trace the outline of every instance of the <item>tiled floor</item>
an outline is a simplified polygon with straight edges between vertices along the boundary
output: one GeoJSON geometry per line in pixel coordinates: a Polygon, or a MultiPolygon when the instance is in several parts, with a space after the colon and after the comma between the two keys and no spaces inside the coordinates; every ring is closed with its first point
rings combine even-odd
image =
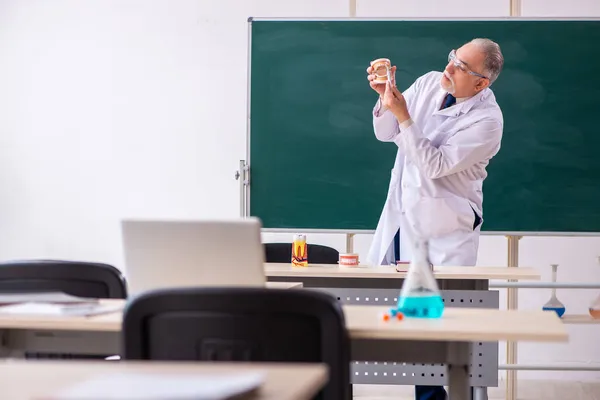
{"type": "MultiPolygon", "coordinates": [[[[518,389],[518,400],[600,400],[600,382],[571,382],[535,381],[519,380],[518,389]]],[[[414,400],[414,388],[409,386],[364,385],[354,385],[354,400],[414,400]]],[[[489,388],[488,392],[489,400],[505,400],[504,382],[501,382],[500,386],[496,388],[489,388]]]]}

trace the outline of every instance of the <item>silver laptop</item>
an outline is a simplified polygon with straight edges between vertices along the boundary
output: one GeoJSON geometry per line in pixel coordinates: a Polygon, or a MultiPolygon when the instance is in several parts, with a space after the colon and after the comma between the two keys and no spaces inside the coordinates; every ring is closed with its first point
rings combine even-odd
{"type": "Polygon", "coordinates": [[[264,287],[266,282],[264,267],[264,253],[261,237],[261,223],[259,219],[249,217],[232,220],[165,221],[161,220],[124,220],[121,225],[125,264],[125,274],[130,295],[136,295],[147,290],[182,287],[238,286],[264,287]]]}

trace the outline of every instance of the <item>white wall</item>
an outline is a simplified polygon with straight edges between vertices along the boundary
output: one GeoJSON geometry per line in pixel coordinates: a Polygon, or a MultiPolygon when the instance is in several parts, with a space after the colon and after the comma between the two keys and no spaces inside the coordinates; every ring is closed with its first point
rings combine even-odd
{"type": "MultiPolygon", "coordinates": [[[[213,2],[198,0],[105,0],[101,1],[55,0],[0,0],[0,241],[0,259],[46,257],[104,261],[122,267],[118,220],[125,217],[226,217],[239,215],[238,183],[233,177],[239,160],[245,158],[247,17],[341,17],[349,15],[349,0],[258,1],[224,0],[213,2]],[[221,77],[216,66],[219,60],[228,60],[228,78],[221,77]]],[[[600,281],[600,267],[595,262],[600,253],[600,238],[523,238],[521,242],[520,265],[537,267],[545,280],[550,280],[550,263],[559,263],[559,281],[600,281]]],[[[356,12],[359,17],[376,16],[501,17],[510,15],[510,0],[457,0],[449,3],[439,0],[357,0],[356,12]]],[[[595,342],[598,325],[570,326],[571,342],[567,345],[519,345],[519,362],[569,362],[600,363],[600,349],[595,342]]],[[[522,0],[523,16],[600,16],[600,6],[596,0],[560,1],[522,0]]],[[[505,237],[482,237],[479,265],[506,265],[505,237]]],[[[584,314],[596,291],[558,290],[558,297],[567,305],[567,312],[584,314]]],[[[578,379],[600,379],[598,372],[519,372],[519,378],[578,379]]],[[[550,290],[520,290],[520,308],[539,308],[549,298],[550,290]]],[[[343,249],[345,241],[342,235],[309,235],[309,240],[343,249]]],[[[356,249],[365,257],[371,238],[367,235],[356,237],[356,249]]],[[[289,240],[289,235],[265,234],[265,240],[289,240]]],[[[500,347],[501,364],[506,351],[500,347]]]]}

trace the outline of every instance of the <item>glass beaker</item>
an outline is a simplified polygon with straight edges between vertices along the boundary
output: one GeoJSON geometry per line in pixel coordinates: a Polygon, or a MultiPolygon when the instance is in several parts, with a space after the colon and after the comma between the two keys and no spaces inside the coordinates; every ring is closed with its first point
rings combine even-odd
{"type": "Polygon", "coordinates": [[[589,308],[589,313],[592,318],[596,319],[600,319],[600,294],[591,304],[589,308]]]}
{"type": "MultiPolygon", "coordinates": [[[[543,307],[543,310],[555,311],[558,316],[561,317],[563,316],[566,310],[564,304],[559,301],[556,296],[556,289],[554,286],[552,289],[552,293],[551,297],[548,301],[543,307]]],[[[551,264],[552,270],[552,283],[556,283],[557,270],[558,264],[551,264]]]]}

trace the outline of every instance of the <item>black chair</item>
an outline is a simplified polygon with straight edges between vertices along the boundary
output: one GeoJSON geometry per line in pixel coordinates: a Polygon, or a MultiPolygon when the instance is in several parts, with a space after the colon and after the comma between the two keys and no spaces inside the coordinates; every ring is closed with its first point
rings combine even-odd
{"type": "Polygon", "coordinates": [[[126,360],[177,360],[283,362],[322,362],[329,367],[329,381],[317,398],[327,400],[345,400],[351,398],[350,374],[350,347],[342,309],[338,300],[327,293],[279,289],[247,288],[214,288],[203,288],[160,290],[148,292],[130,300],[124,312],[122,332],[122,358],[126,360]]]}
{"type": "MultiPolygon", "coordinates": [[[[28,292],[32,293],[47,292],[59,292],[78,297],[108,299],[127,299],[127,288],[125,278],[117,268],[107,264],[77,261],[57,260],[16,260],[18,261],[0,262],[0,293],[28,292]]],[[[25,352],[25,358],[30,359],[52,358],[65,359],[104,359],[108,355],[87,355],[83,356],[70,354],[40,353],[25,352]]]]}
{"type": "Polygon", "coordinates": [[[117,268],[107,264],[77,261],[57,260],[17,260],[19,261],[0,262],[0,293],[15,292],[61,292],[78,297],[112,299],[124,299],[128,296],[125,278],[117,268]]]}
{"type": "MultiPolygon", "coordinates": [[[[339,260],[339,251],[327,246],[315,244],[308,244],[308,259],[309,263],[318,264],[337,264],[339,260]]],[[[268,263],[291,263],[292,247],[292,243],[264,243],[265,255],[265,261],[268,263]]]]}

